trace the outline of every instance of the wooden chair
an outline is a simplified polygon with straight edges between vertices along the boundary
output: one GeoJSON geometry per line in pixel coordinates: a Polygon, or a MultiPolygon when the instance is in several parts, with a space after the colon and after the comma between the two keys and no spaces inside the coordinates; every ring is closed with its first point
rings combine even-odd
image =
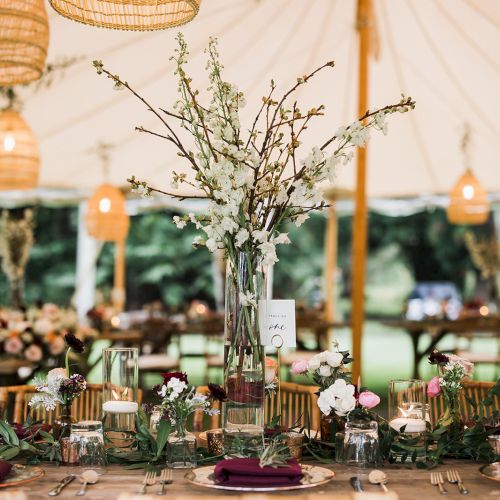
{"type": "MultiPolygon", "coordinates": [[[[320,430],[320,411],[317,405],[317,387],[286,382],[282,382],[280,389],[282,424],[289,427],[302,426],[307,426],[307,417],[309,420],[311,430],[320,430]]],[[[277,415],[279,410],[277,391],[274,395],[266,398],[265,413],[265,422],[268,423],[272,421],[273,417],[277,415]]],[[[193,425],[194,431],[199,432],[203,430],[203,420],[204,414],[201,412],[196,412],[194,416],[193,425]]],[[[210,428],[212,429],[221,427],[221,420],[220,415],[214,415],[210,417],[210,428]]],[[[205,395],[208,391],[208,386],[202,386],[197,388],[197,392],[205,395]]],[[[221,410],[218,402],[215,402],[212,408],[221,410]]]]}
{"type": "MultiPolygon", "coordinates": [[[[467,400],[466,396],[473,400],[478,404],[484,399],[488,391],[494,386],[494,382],[484,382],[473,381],[463,383],[463,389],[460,396],[460,408],[462,417],[467,421],[469,419],[474,415],[474,408],[467,400]]],[[[440,415],[444,412],[445,406],[444,399],[442,395],[434,398],[429,398],[431,423],[435,425],[439,419],[440,415]]],[[[486,416],[491,416],[494,411],[500,411],[500,398],[494,396],[493,403],[490,407],[486,407],[486,416]]]]}
{"type": "MultiPolygon", "coordinates": [[[[36,393],[35,386],[23,385],[21,386],[14,386],[0,387],[0,415],[7,411],[9,421],[17,423],[23,423],[30,414],[34,420],[52,424],[56,418],[60,416],[60,408],[58,404],[55,411],[47,412],[43,407],[33,408],[29,406],[29,402],[36,393]]],[[[87,384],[87,388],[80,397],[73,401],[72,414],[76,421],[87,420],[100,420],[102,417],[102,384],[87,384]]],[[[139,388],[138,393],[138,403],[140,404],[142,400],[142,392],[139,388]]]]}

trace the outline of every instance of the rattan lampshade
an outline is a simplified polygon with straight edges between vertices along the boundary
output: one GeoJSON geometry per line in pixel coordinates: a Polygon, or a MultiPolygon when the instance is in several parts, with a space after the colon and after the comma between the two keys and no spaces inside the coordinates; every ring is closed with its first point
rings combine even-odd
{"type": "Polygon", "coordinates": [[[52,7],[60,14],[73,20],[94,26],[115,29],[140,31],[157,30],[175,27],[189,22],[197,15],[201,0],[49,0],[52,7]]]}
{"type": "Polygon", "coordinates": [[[0,111],[0,190],[19,190],[32,189],[37,186],[40,162],[39,150],[37,141],[30,128],[23,119],[19,113],[11,109],[0,111]]]}
{"type": "Polygon", "coordinates": [[[49,29],[44,0],[3,0],[0,4],[0,86],[4,87],[27,83],[40,78],[45,67],[49,38],[49,29]]]}
{"type": "Polygon", "coordinates": [[[487,221],[490,207],[486,192],[470,169],[468,168],[455,185],[450,194],[450,203],[447,210],[447,216],[449,221],[454,224],[482,224],[487,221]]]}
{"type": "Polygon", "coordinates": [[[128,233],[129,225],[129,217],[126,212],[125,203],[125,199],[120,190],[110,184],[102,184],[95,192],[88,202],[86,217],[86,223],[89,234],[98,240],[120,242],[124,241],[128,233]]]}

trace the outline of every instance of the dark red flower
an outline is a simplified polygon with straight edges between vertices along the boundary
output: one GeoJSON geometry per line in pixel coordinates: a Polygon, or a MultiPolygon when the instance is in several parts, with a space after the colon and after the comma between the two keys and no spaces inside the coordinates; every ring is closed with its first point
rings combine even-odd
{"type": "Polygon", "coordinates": [[[429,355],[428,360],[430,364],[437,365],[445,365],[449,362],[449,358],[444,354],[436,350],[429,355]]]}
{"type": "Polygon", "coordinates": [[[208,384],[209,392],[209,398],[215,401],[217,401],[222,402],[227,400],[227,394],[223,387],[217,384],[210,383],[208,384]]]}
{"type": "Polygon", "coordinates": [[[186,373],[180,372],[171,372],[167,373],[162,373],[162,376],[164,380],[164,385],[167,385],[169,381],[173,378],[180,379],[178,380],[185,382],[187,385],[188,381],[188,378],[186,373]]]}
{"type": "Polygon", "coordinates": [[[85,346],[83,342],[75,336],[73,332],[69,331],[65,335],[64,339],[67,345],[71,348],[77,353],[83,353],[85,349],[85,346]]]}

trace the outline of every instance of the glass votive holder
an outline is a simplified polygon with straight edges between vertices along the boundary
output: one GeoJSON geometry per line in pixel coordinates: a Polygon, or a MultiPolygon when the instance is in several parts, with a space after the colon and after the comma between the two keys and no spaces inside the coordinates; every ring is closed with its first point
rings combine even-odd
{"type": "Polygon", "coordinates": [[[500,434],[495,434],[488,436],[488,442],[496,455],[500,455],[500,434]]]}
{"type": "Polygon", "coordinates": [[[137,348],[108,348],[103,350],[103,421],[105,438],[108,446],[124,449],[129,449],[134,442],[135,424],[135,417],[138,410],[137,396],[138,388],[138,356],[139,352],[137,348]]]}
{"type": "Polygon", "coordinates": [[[363,468],[376,466],[378,461],[379,448],[378,425],[376,421],[370,420],[358,420],[348,421],[345,426],[342,455],[342,463],[351,466],[363,468]]]}
{"type": "Polygon", "coordinates": [[[207,441],[207,447],[210,454],[217,456],[222,456],[224,453],[224,434],[222,429],[214,429],[206,431],[207,441]]]}
{"type": "Polygon", "coordinates": [[[393,453],[394,457],[403,461],[410,457],[416,457],[416,461],[424,461],[426,458],[424,437],[429,419],[429,407],[426,401],[425,381],[412,379],[410,380],[395,380],[390,382],[389,389],[389,415],[388,419],[390,427],[398,432],[399,436],[396,439],[400,451],[393,453]]]}
{"type": "Polygon", "coordinates": [[[76,459],[75,463],[79,465],[80,473],[89,469],[94,470],[99,474],[103,474],[106,470],[106,455],[102,422],[100,421],[81,421],[71,425],[70,446],[71,454],[76,451],[76,459]]]}
{"type": "Polygon", "coordinates": [[[286,435],[285,443],[288,447],[290,452],[290,456],[298,460],[302,459],[302,451],[304,440],[304,434],[297,432],[288,432],[284,435],[286,435]]]}

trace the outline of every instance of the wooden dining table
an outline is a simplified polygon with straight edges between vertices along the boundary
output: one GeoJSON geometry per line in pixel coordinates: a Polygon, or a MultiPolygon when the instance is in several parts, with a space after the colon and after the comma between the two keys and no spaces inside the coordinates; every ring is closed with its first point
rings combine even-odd
{"type": "MultiPolygon", "coordinates": [[[[147,487],[147,496],[137,495],[144,475],[141,470],[127,470],[119,465],[110,465],[97,484],[89,485],[85,497],[89,500],[125,500],[154,498],[183,499],[195,499],[223,497],[243,499],[264,500],[275,498],[291,498],[313,500],[344,500],[364,497],[356,497],[348,479],[354,476],[359,477],[366,493],[381,493],[381,487],[368,482],[368,470],[334,464],[322,466],[335,471],[335,477],[327,484],[314,488],[284,492],[266,493],[242,493],[208,489],[192,485],[185,480],[186,470],[179,469],[173,470],[173,483],[166,487],[166,497],[155,496],[161,486],[157,484],[147,487]]],[[[388,476],[388,488],[397,496],[380,496],[381,499],[418,500],[441,497],[437,487],[430,484],[430,472],[410,466],[388,464],[382,468],[388,476]]],[[[444,485],[449,493],[448,498],[489,499],[500,500],[500,483],[483,477],[479,474],[480,463],[462,460],[446,460],[446,464],[435,467],[433,471],[442,473],[446,478],[446,471],[450,469],[458,470],[465,485],[470,493],[466,496],[459,495],[457,486],[453,484],[444,485]]],[[[43,464],[44,476],[19,488],[23,491],[28,499],[50,498],[46,495],[56,484],[70,472],[78,472],[75,468],[43,464]]],[[[63,490],[59,498],[73,498],[80,487],[79,481],[76,479],[63,490]]],[[[15,487],[4,489],[12,494],[15,487]]],[[[318,463],[308,461],[304,463],[322,465],[318,463]]]]}

